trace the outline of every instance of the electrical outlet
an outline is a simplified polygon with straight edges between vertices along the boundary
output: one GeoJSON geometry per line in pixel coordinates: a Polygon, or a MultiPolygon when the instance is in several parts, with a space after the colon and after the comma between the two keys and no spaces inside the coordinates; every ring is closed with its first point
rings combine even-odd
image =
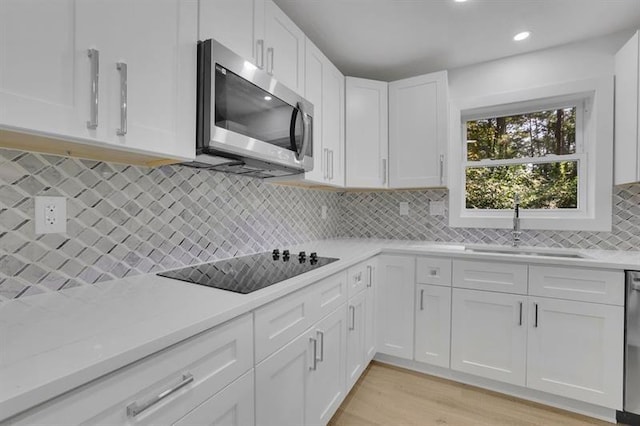
{"type": "Polygon", "coordinates": [[[445,205],[444,201],[432,201],[429,203],[430,215],[433,216],[444,216],[445,214],[445,205]]]}
{"type": "Polygon", "coordinates": [[[35,234],[58,233],[65,233],[67,220],[66,213],[66,197],[35,197],[35,234]]]}
{"type": "Polygon", "coordinates": [[[409,214],[409,203],[407,202],[400,202],[399,205],[399,212],[401,216],[408,216],[409,214]]]}
{"type": "Polygon", "coordinates": [[[321,218],[326,220],[327,218],[327,206],[323,205],[322,207],[321,205],[321,218]]]}

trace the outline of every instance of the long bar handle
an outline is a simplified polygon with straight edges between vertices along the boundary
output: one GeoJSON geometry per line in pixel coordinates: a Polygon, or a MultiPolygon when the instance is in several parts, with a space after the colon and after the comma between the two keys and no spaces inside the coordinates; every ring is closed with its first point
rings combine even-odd
{"type": "Polygon", "coordinates": [[[258,57],[259,59],[259,65],[257,64],[258,68],[263,69],[264,69],[264,62],[265,58],[264,51],[264,41],[263,39],[259,39],[256,43],[257,51],[258,49],[260,53],[256,52],[256,62],[258,62],[258,57]]]}
{"type": "Polygon", "coordinates": [[[387,184],[387,159],[382,159],[382,184],[385,185],[387,184]]]}
{"type": "Polygon", "coordinates": [[[368,277],[367,287],[372,287],[373,277],[373,268],[371,265],[367,265],[368,277]]]}
{"type": "Polygon", "coordinates": [[[441,154],[439,158],[439,176],[440,184],[443,185],[444,183],[444,155],[441,154]]]}
{"type": "Polygon", "coordinates": [[[523,322],[523,302],[519,302],[519,326],[522,326],[523,322]]]}
{"type": "Polygon", "coordinates": [[[318,359],[318,361],[323,362],[324,358],[324,332],[319,330],[316,331],[318,332],[316,332],[320,342],[320,355],[318,359]]]}
{"type": "Polygon", "coordinates": [[[351,312],[351,325],[349,326],[349,330],[351,331],[355,330],[355,306],[351,305],[350,304],[349,309],[351,312]]]}
{"type": "Polygon", "coordinates": [[[186,386],[194,381],[193,374],[187,373],[183,374],[181,382],[173,387],[166,390],[144,402],[140,404],[137,402],[132,403],[126,407],[126,413],[128,417],[133,418],[140,414],[154,405],[166,398],[180,389],[186,386]]]}
{"type": "Polygon", "coordinates": [[[534,315],[534,327],[537,328],[538,326],[538,304],[536,303],[534,303],[534,310],[535,308],[534,315]]]}
{"type": "Polygon", "coordinates": [[[91,89],[90,112],[90,119],[87,123],[87,128],[92,129],[96,129],[98,125],[99,87],[99,51],[96,49],[88,49],[88,57],[90,58],[91,66],[91,89]]]}
{"type": "Polygon", "coordinates": [[[274,63],[274,49],[273,47],[269,47],[268,49],[267,47],[267,72],[271,75],[273,75],[274,63]]]}
{"type": "Polygon", "coordinates": [[[313,356],[312,360],[313,360],[312,364],[309,368],[309,370],[314,371],[317,369],[317,339],[310,337],[309,339],[310,343],[313,343],[313,356]]]}
{"type": "Polygon", "coordinates": [[[421,289],[420,292],[420,310],[423,311],[424,309],[424,289],[421,289]]]}
{"type": "Polygon", "coordinates": [[[324,165],[323,163],[324,169],[324,179],[327,180],[328,180],[329,174],[329,156],[328,152],[329,152],[328,148],[324,148],[323,153],[324,165]]]}
{"type": "Polygon", "coordinates": [[[127,134],[127,109],[128,105],[127,100],[127,64],[123,62],[119,62],[115,65],[120,74],[120,127],[116,132],[118,136],[123,136],[127,134]]]}
{"type": "Polygon", "coordinates": [[[330,179],[333,180],[334,178],[334,152],[333,150],[329,150],[330,155],[331,159],[330,164],[331,165],[330,172],[330,179]]]}

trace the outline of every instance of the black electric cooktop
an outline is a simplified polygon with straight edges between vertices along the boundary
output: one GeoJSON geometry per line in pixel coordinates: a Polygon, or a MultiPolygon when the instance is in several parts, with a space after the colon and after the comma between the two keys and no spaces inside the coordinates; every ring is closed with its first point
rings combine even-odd
{"type": "Polygon", "coordinates": [[[200,285],[246,294],[272,285],[339,260],[335,258],[319,257],[314,253],[307,254],[302,252],[291,255],[288,250],[281,251],[275,250],[270,253],[263,253],[213,262],[160,273],[157,275],[200,285]]]}

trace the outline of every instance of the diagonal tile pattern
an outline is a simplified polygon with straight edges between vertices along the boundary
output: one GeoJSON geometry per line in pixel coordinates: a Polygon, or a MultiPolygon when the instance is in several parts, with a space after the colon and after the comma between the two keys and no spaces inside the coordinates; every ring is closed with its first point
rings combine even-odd
{"type": "MultiPolygon", "coordinates": [[[[445,201],[445,206],[448,206],[448,191],[439,189],[431,190],[344,193],[340,201],[340,235],[349,238],[375,238],[400,239],[488,244],[510,244],[512,238],[509,229],[465,228],[453,228],[448,226],[448,207],[445,207],[445,216],[430,216],[428,204],[432,201],[445,201]],[[410,207],[408,216],[399,216],[399,202],[408,202],[410,207]]],[[[547,231],[525,230],[522,235],[522,244],[534,246],[616,250],[640,250],[640,184],[633,184],[614,188],[612,232],[591,232],[547,231]]]]}
{"type": "Polygon", "coordinates": [[[266,184],[262,181],[177,166],[167,166],[153,169],[44,155],[0,149],[0,300],[17,297],[209,261],[244,254],[259,252],[312,240],[338,236],[339,194],[266,184]],[[68,221],[66,234],[34,235],[34,195],[67,196],[68,221]],[[328,206],[328,220],[320,220],[321,205],[328,206]]]}

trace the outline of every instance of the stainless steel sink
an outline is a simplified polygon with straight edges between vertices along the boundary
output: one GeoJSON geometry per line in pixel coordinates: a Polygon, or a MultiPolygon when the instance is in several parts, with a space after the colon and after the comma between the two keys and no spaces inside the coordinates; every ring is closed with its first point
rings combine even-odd
{"type": "Polygon", "coordinates": [[[588,258],[588,256],[576,252],[562,251],[538,250],[533,249],[505,248],[501,248],[465,247],[465,251],[479,253],[501,254],[530,256],[539,257],[549,257],[564,258],[579,259],[588,258]]]}

